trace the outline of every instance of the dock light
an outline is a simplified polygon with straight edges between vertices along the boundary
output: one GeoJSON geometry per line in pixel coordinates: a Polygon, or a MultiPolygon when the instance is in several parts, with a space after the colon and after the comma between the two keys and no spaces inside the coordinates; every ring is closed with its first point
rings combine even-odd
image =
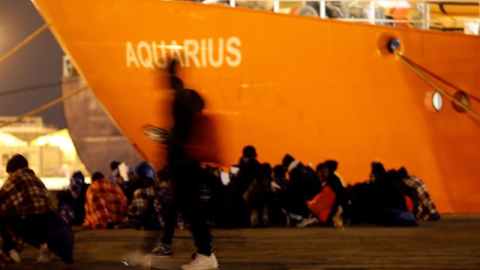
{"type": "Polygon", "coordinates": [[[396,38],[391,38],[388,43],[387,47],[390,53],[393,53],[399,50],[401,45],[400,41],[396,38]]]}

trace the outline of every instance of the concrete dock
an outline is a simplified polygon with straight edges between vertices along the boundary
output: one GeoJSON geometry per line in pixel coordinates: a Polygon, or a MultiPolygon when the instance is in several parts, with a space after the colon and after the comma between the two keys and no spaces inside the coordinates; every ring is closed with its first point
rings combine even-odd
{"type": "MultiPolygon", "coordinates": [[[[419,227],[384,227],[369,225],[357,225],[339,229],[315,226],[304,228],[228,229],[213,229],[214,242],[220,269],[228,270],[247,269],[258,270],[273,269],[277,270],[375,269],[480,269],[480,215],[443,215],[442,220],[422,223],[419,227]]],[[[23,264],[12,269],[43,269],[48,270],[87,269],[91,270],[130,269],[144,269],[140,267],[126,267],[120,263],[123,254],[140,247],[145,238],[155,239],[157,232],[138,231],[133,229],[105,230],[87,230],[76,226],[75,263],[68,265],[56,258],[50,262],[41,264],[34,262],[38,250],[26,245],[22,254],[23,264]]],[[[189,230],[177,230],[173,245],[175,254],[174,258],[152,261],[151,269],[180,269],[180,265],[189,261],[194,248],[189,230]]]]}

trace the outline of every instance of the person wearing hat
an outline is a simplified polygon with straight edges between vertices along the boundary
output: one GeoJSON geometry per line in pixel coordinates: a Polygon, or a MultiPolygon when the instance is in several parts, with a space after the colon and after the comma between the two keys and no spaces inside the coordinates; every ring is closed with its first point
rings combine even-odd
{"type": "Polygon", "coordinates": [[[9,175],[8,178],[0,189],[0,232],[3,242],[3,252],[9,255],[12,260],[17,263],[21,263],[21,258],[11,237],[6,228],[13,230],[16,235],[23,237],[27,236],[30,243],[38,243],[40,247],[40,253],[36,260],[40,262],[50,261],[49,255],[50,253],[47,243],[48,232],[47,217],[47,213],[54,211],[49,192],[43,183],[28,166],[28,162],[26,158],[19,154],[15,154],[7,163],[6,170],[9,175]]]}

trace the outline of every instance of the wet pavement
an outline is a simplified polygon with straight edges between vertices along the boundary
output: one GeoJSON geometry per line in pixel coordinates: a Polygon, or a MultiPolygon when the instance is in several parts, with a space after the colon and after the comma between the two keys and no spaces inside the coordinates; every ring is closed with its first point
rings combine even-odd
{"type": "MultiPolygon", "coordinates": [[[[382,227],[370,225],[347,226],[344,230],[315,226],[304,228],[225,229],[213,229],[214,242],[220,269],[228,270],[247,269],[258,270],[273,269],[277,270],[348,269],[480,269],[480,215],[444,215],[442,220],[422,223],[419,227],[402,228],[398,227],[382,227]]],[[[22,254],[23,264],[11,269],[43,269],[47,270],[68,269],[108,270],[113,269],[142,269],[142,267],[126,267],[120,263],[123,254],[139,248],[146,239],[156,239],[157,232],[138,231],[133,229],[105,230],[87,230],[79,227],[74,229],[76,233],[75,263],[68,265],[56,259],[47,263],[39,264],[34,261],[38,251],[32,247],[26,246],[22,254]]],[[[177,230],[174,240],[173,247],[175,254],[174,258],[152,261],[152,268],[177,269],[183,263],[187,263],[194,248],[189,230],[177,230]]]]}

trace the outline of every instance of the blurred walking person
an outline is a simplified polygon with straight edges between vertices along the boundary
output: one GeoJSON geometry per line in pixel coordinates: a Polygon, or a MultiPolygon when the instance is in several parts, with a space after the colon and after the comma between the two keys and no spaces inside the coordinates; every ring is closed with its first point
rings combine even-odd
{"type": "Polygon", "coordinates": [[[170,133],[166,129],[156,128],[159,132],[157,141],[166,145],[168,150],[168,163],[171,171],[173,194],[172,211],[172,217],[170,221],[165,220],[165,228],[159,246],[154,249],[171,249],[171,245],[175,226],[176,214],[177,211],[181,213],[183,218],[190,224],[190,229],[192,233],[197,251],[193,259],[190,263],[182,265],[181,269],[188,270],[213,269],[218,268],[218,262],[213,251],[212,238],[207,221],[207,216],[203,208],[199,195],[202,180],[206,177],[206,172],[200,165],[199,161],[191,157],[187,148],[192,142],[194,127],[202,113],[204,106],[204,99],[194,90],[184,88],[181,79],[174,75],[177,62],[174,60],[169,67],[170,83],[174,97],[172,104],[173,126],[170,133]]]}

